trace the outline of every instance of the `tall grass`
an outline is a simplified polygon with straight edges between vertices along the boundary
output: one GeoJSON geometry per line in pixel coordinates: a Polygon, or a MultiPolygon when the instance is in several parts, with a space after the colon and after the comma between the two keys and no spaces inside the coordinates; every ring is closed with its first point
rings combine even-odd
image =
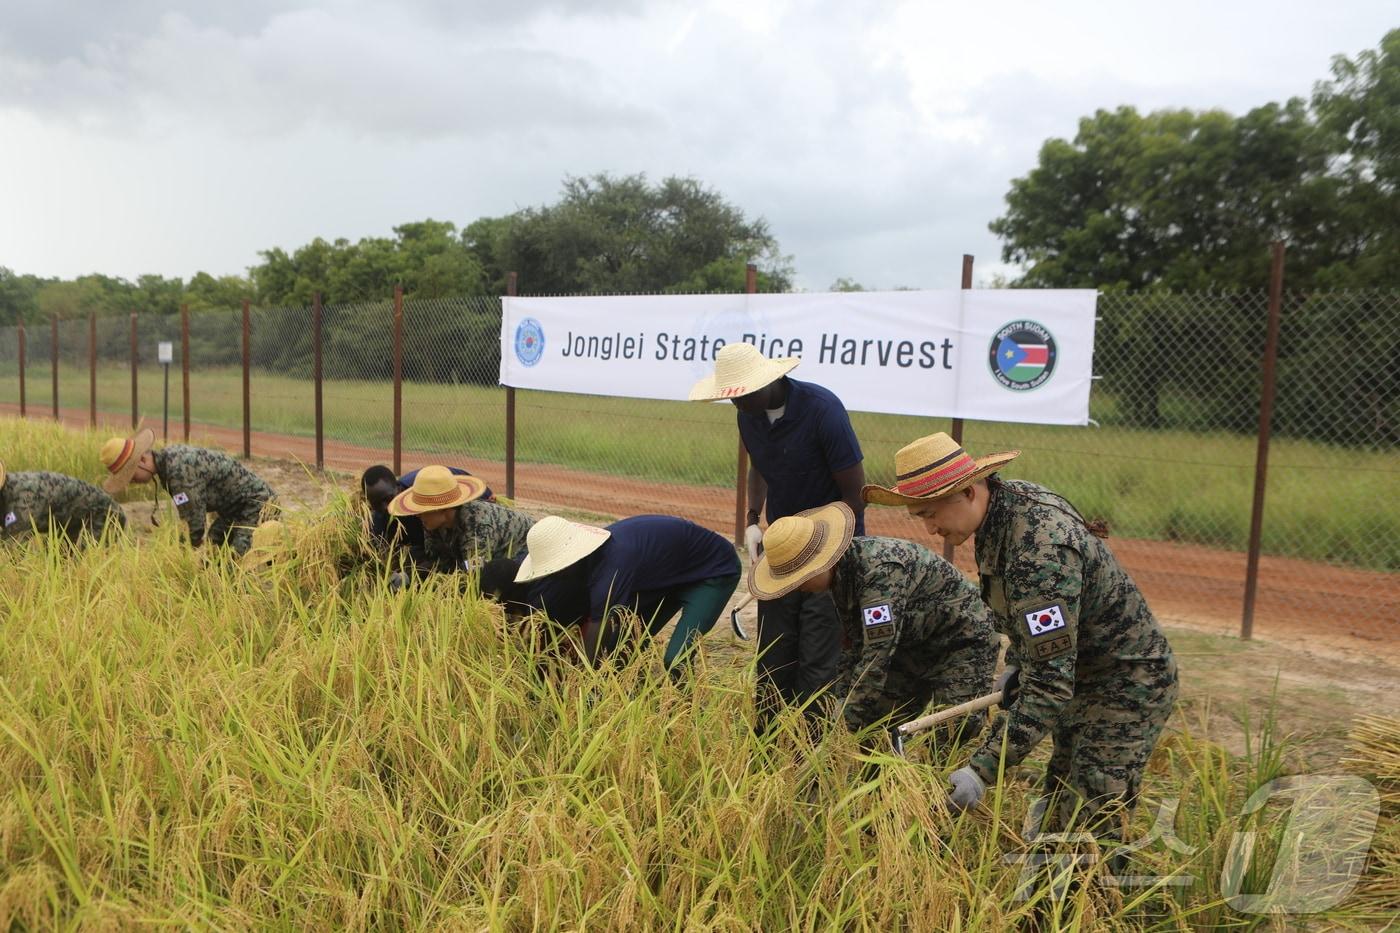
{"type": "MultiPolygon", "coordinates": [[[[1243,550],[1247,544],[1254,477],[1255,438],[1222,431],[1150,430],[1118,426],[1085,428],[970,422],[965,441],[974,453],[1014,448],[1025,452],[1006,472],[1055,487],[1092,516],[1108,519],[1117,534],[1243,550]]],[[[548,463],[660,482],[720,486],[733,484],[736,435],[730,406],[519,391],[517,455],[523,463],[548,463]]],[[[1381,570],[1400,570],[1400,500],[1395,451],[1355,449],[1287,438],[1273,441],[1263,540],[1265,553],[1381,570]]],[[[403,387],[404,443],[411,450],[504,460],[504,390],[492,387],[407,383],[403,387]]],[[[383,382],[331,380],[325,384],[325,431],[334,440],[381,448],[391,443],[392,408],[383,382]]],[[[307,436],[314,432],[314,410],[307,380],[253,371],[253,424],[258,430],[307,436]]],[[[870,482],[891,483],[895,450],[917,436],[948,428],[945,420],[852,413],[870,482]]],[[[192,416],[198,421],[233,427],[242,424],[241,371],[209,368],[192,374],[192,416]]],[[[98,407],[110,412],[130,412],[130,372],[117,366],[99,369],[98,407]]],[[[60,394],[65,404],[87,405],[87,372],[62,368],[60,394]]],[[[160,418],[161,395],[156,371],[141,374],[141,410],[148,419],[160,418]]],[[[48,370],[41,365],[27,373],[34,413],[47,412],[48,370]]],[[[0,401],[16,401],[18,385],[12,368],[0,367],[0,401]]],[[[180,392],[172,394],[172,422],[180,419],[180,392]]]]}
{"type": "MultiPolygon", "coordinates": [[[[957,818],[945,807],[944,778],[963,758],[918,745],[907,760],[863,752],[854,737],[837,733],[815,748],[794,717],[772,743],[755,739],[749,721],[753,660],[711,635],[690,686],[672,686],[651,650],[620,671],[554,665],[492,606],[447,580],[396,594],[372,571],[335,582],[307,571],[307,563],[337,559],[337,545],[299,547],[297,557],[252,574],[212,552],[192,551],[169,522],[137,539],[124,536],[78,553],[51,539],[0,549],[0,598],[7,630],[0,644],[0,927],[179,925],[224,928],[720,929],[1003,930],[1046,908],[1064,928],[1186,928],[1252,924],[1260,918],[1233,913],[1218,894],[1220,873],[1242,801],[1286,767],[1288,745],[1266,726],[1238,758],[1179,721],[1153,757],[1134,835],[1147,831],[1160,801],[1180,799],[1173,831],[1189,854],[1154,845],[1140,855],[1139,874],[1189,874],[1195,882],[1116,891],[1091,882],[1060,906],[1019,897],[1023,826],[1036,768],[1015,768],[977,812],[957,818]]],[[[1328,923],[1361,925],[1385,919],[1386,901],[1369,899],[1324,917],[1328,923]]],[[[334,543],[350,506],[335,500],[321,516],[292,516],[308,537],[326,521],[334,543]]]]}

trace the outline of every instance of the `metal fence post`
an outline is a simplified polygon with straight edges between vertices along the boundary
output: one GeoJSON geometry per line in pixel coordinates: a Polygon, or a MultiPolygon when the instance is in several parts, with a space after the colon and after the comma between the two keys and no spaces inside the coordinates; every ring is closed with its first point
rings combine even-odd
{"type": "MultiPolygon", "coordinates": [[[[748,455],[741,436],[737,443],[735,502],[735,519],[734,542],[736,547],[741,548],[745,546],[746,517],[747,513],[747,489],[748,455]]],[[[749,262],[746,266],[745,293],[751,295],[756,293],[757,279],[757,270],[755,264],[749,262]]]]}
{"type": "Polygon", "coordinates": [[[1275,241],[1271,247],[1271,264],[1266,342],[1262,367],[1262,378],[1255,479],[1247,562],[1241,632],[1241,639],[1251,639],[1258,580],[1272,416],[1275,398],[1277,353],[1281,318],[1281,305],[1285,247],[1283,242],[1275,241]]]}
{"type": "Polygon", "coordinates": [[[315,461],[317,470],[324,470],[323,392],[322,349],[322,310],[321,293],[317,292],[313,295],[312,316],[313,361],[315,438],[315,461]]]}
{"type": "Polygon", "coordinates": [[[60,420],[59,395],[59,381],[58,370],[59,366],[58,331],[59,315],[53,314],[51,321],[51,364],[52,386],[52,403],[53,417],[55,421],[60,420]]]}
{"type": "Polygon", "coordinates": [[[245,298],[242,302],[242,402],[243,424],[243,456],[246,460],[251,457],[251,409],[250,386],[250,301],[245,298]]]}
{"type": "Polygon", "coordinates": [[[403,336],[403,291],[401,285],[396,285],[394,291],[393,328],[394,335],[393,348],[393,458],[395,475],[402,473],[402,358],[403,336]]]}
{"type": "Polygon", "coordinates": [[[26,332],[22,319],[18,324],[18,364],[20,417],[25,417],[27,412],[25,371],[26,361],[26,332]]]}
{"type": "MultiPolygon", "coordinates": [[[[969,254],[964,254],[962,258],[961,289],[968,290],[972,288],[972,276],[974,257],[969,254]]],[[[951,436],[955,443],[961,446],[963,442],[964,426],[964,419],[957,417],[953,417],[951,427],[951,436]]],[[[943,557],[950,562],[954,560],[955,548],[953,544],[945,540],[943,548],[943,557]]]]}
{"type": "Polygon", "coordinates": [[[183,440],[189,442],[191,421],[190,402],[190,365],[189,312],[187,304],[181,304],[181,340],[183,440]]]}
{"type": "MultiPolygon", "coordinates": [[[[506,473],[506,496],[513,499],[515,495],[516,424],[516,392],[514,387],[506,386],[506,437],[505,441],[506,473]]],[[[507,274],[507,286],[506,291],[508,298],[517,296],[518,280],[518,273],[513,271],[507,274]]]]}
{"type": "Polygon", "coordinates": [[[139,354],[138,335],[138,321],[137,312],[133,311],[130,315],[130,343],[131,409],[131,424],[133,431],[137,426],[139,418],[138,375],[139,354]]]}
{"type": "Polygon", "coordinates": [[[95,312],[89,314],[89,401],[90,415],[89,420],[90,426],[95,427],[97,423],[97,384],[96,317],[95,312]]]}

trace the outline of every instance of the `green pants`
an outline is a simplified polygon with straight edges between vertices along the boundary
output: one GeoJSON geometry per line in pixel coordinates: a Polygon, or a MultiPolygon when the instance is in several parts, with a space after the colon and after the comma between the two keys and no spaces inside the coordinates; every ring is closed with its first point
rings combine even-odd
{"type": "Polygon", "coordinates": [[[730,574],[664,590],[641,593],[638,602],[638,616],[647,621],[649,634],[654,636],[679,612],[680,616],[665,652],[665,664],[668,670],[673,668],[688,655],[693,645],[701,636],[710,631],[725,609],[740,580],[740,574],[730,574]]]}

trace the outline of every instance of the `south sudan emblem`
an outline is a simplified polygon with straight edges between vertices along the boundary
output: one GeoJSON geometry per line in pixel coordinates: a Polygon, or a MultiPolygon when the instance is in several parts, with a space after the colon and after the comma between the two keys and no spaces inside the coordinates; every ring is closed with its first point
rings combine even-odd
{"type": "Polygon", "coordinates": [[[1056,364],[1057,352],[1055,340],[1048,330],[1034,321],[1021,320],[1009,323],[993,334],[989,350],[989,364],[993,376],[1003,386],[1014,391],[1028,391],[1043,385],[1052,375],[1056,364]]]}

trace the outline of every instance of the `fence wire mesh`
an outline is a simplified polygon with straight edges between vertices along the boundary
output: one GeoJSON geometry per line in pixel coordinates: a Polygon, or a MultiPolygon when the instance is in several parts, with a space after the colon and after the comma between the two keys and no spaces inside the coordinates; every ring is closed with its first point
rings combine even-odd
{"type": "MultiPolygon", "coordinates": [[[[1163,617],[1229,623],[1240,618],[1255,480],[1260,381],[1268,318],[1267,295],[1250,293],[1106,293],[1100,297],[1090,428],[967,422],[963,444],[975,454],[1014,448],[1023,452],[1005,473],[1043,483],[1069,497],[1087,517],[1109,522],[1112,545],[1163,617]]],[[[1277,394],[1269,459],[1255,630],[1329,628],[1372,638],[1392,638],[1400,621],[1400,378],[1389,362],[1400,354],[1400,292],[1285,295],[1277,360],[1277,394]]],[[[516,392],[516,498],[541,508],[598,521],[647,511],[681,515],[727,534],[735,525],[738,443],[732,406],[523,391],[516,392]]],[[[404,470],[436,461],[465,466],[505,490],[507,391],[497,384],[501,303],[494,297],[405,300],[402,325],[402,458],[404,470]]],[[[321,313],[326,463],[345,470],[393,460],[394,302],[387,300],[328,306],[321,313]]],[[[312,460],[315,433],[313,311],[305,307],[257,308],[249,313],[250,411],[254,454],[312,460]]],[[[100,419],[120,423],[131,416],[131,319],[121,315],[59,322],[59,399],[69,419],[87,419],[92,401],[90,358],[95,358],[95,406],[100,419]]],[[[191,407],[195,438],[242,447],[242,313],[232,308],[189,313],[191,407]]],[[[178,441],[182,429],[180,316],[137,315],[137,413],[158,430],[163,408],[163,372],[155,356],[158,341],[171,341],[170,437],[178,441]]],[[[851,412],[869,482],[891,483],[894,451],[916,437],[950,427],[948,420],[851,412]]],[[[26,329],[25,401],[31,418],[52,415],[52,331],[46,323],[26,329]]],[[[19,401],[19,334],[0,328],[0,403],[19,401]]],[[[867,530],[941,546],[900,509],[871,509],[867,530]]],[[[971,544],[955,556],[971,572],[971,544]]]]}

